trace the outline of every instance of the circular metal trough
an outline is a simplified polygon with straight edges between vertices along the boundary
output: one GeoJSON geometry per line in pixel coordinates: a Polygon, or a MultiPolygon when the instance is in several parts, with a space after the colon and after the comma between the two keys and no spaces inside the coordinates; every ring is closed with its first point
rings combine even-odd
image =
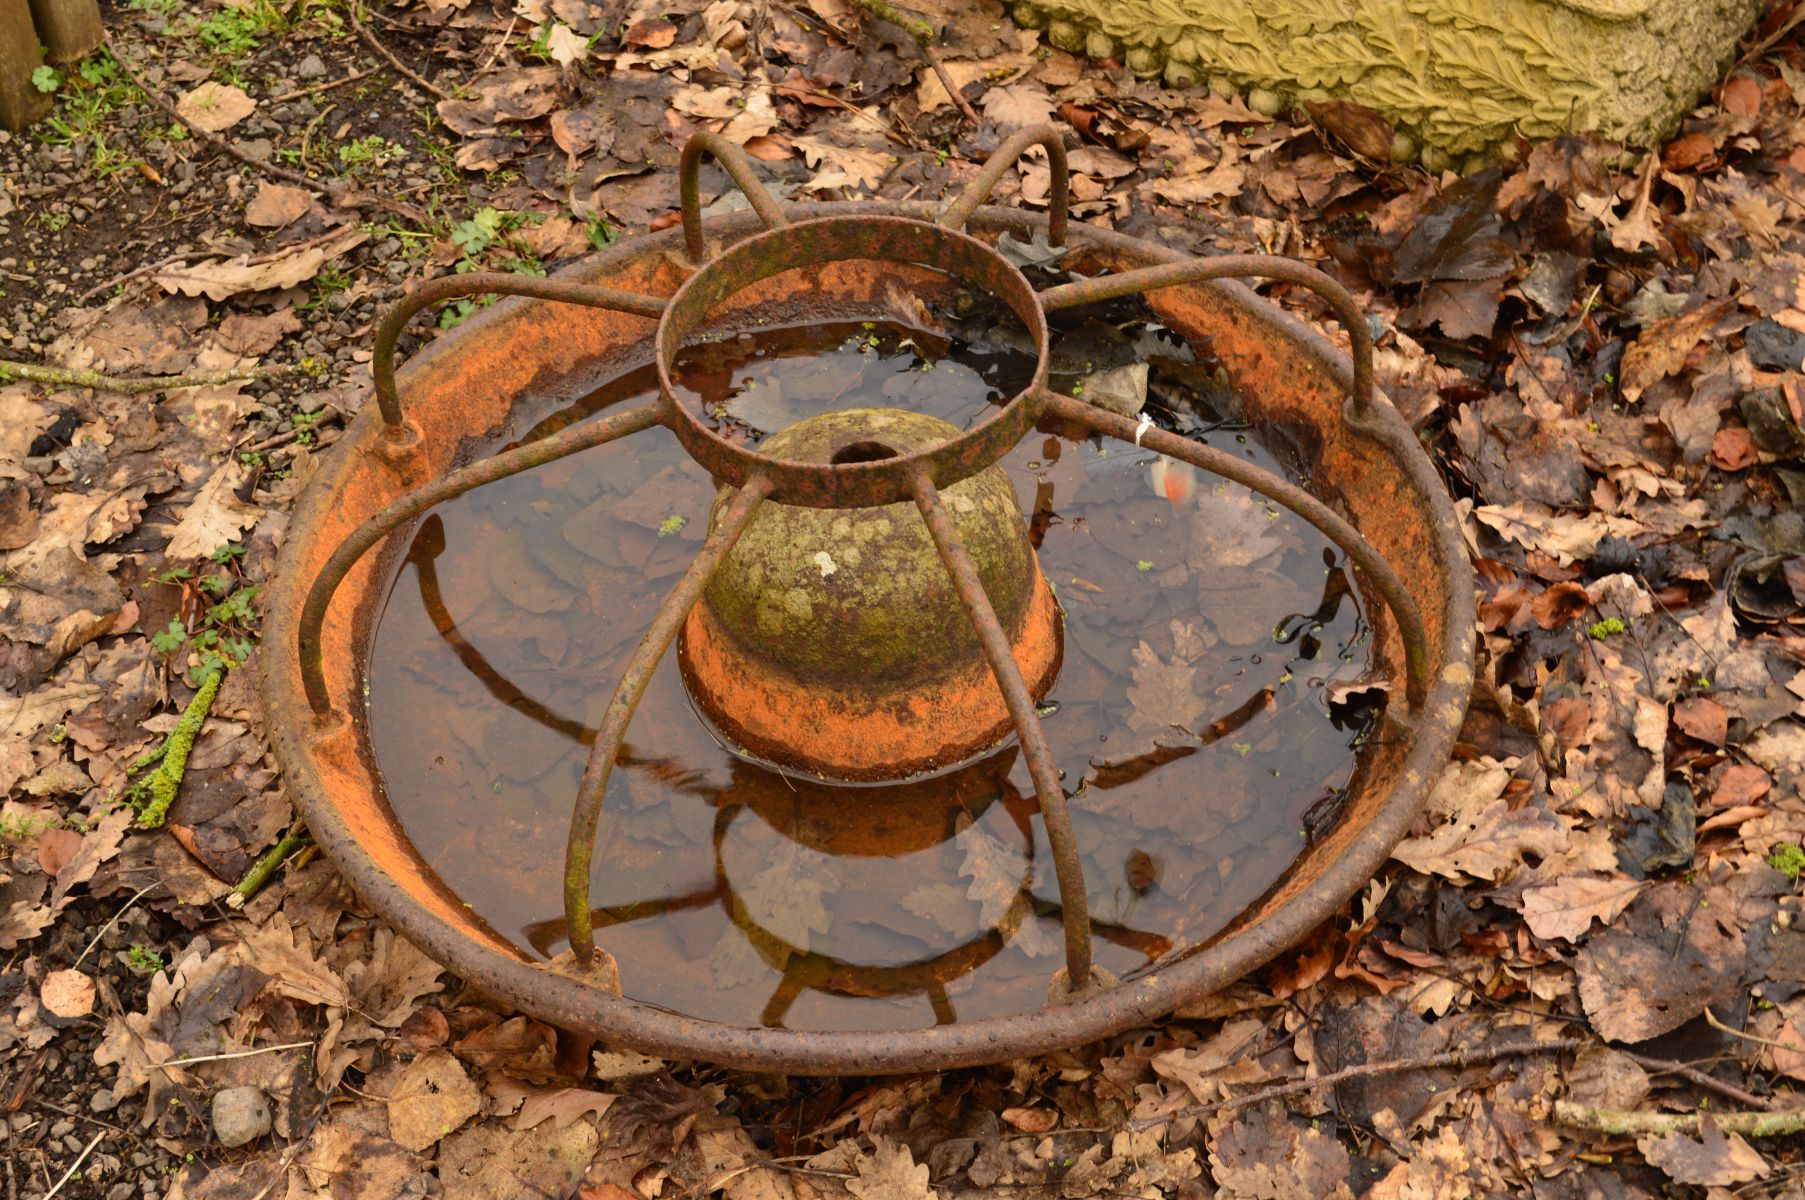
{"type": "MultiPolygon", "coordinates": [[[[376,912],[463,978],[552,1023],[657,1055],[797,1074],[877,1073],[946,1068],[1047,1052],[1158,1019],[1240,978],[1298,942],[1365,885],[1406,832],[1451,752],[1472,684],[1474,591],[1463,540],[1448,495],[1409,427],[1373,388],[1370,335],[1355,304],[1335,282],[1303,265],[1254,255],[1193,259],[1158,244],[1065,222],[1063,145],[1045,127],[1013,137],[945,211],[925,202],[778,204],[760,188],[742,156],[710,134],[691,140],[682,162],[683,227],[609,248],[546,280],[471,274],[423,284],[384,321],[377,338],[375,393],[299,500],[270,593],[262,683],[268,726],[298,808],[317,841],[376,912]],[[832,506],[913,498],[966,602],[1029,759],[1060,885],[1068,954],[1047,1006],[1028,1013],[913,1029],[840,1033],[720,1024],[625,998],[606,952],[593,944],[587,889],[600,796],[639,695],[714,571],[760,503],[776,494],[788,503],[832,506]],[[1304,849],[1289,875],[1212,940],[1121,984],[1091,969],[1083,886],[1059,784],[1029,694],[937,492],[990,463],[1032,427],[1123,438],[1243,483],[1308,519],[1347,551],[1372,605],[1375,663],[1392,681],[1384,715],[1393,732],[1364,751],[1339,823],[1304,849]],[[396,537],[435,504],[492,478],[662,424],[728,489],[707,542],[636,651],[598,733],[573,820],[566,872],[566,927],[574,955],[533,963],[447,891],[405,838],[387,805],[364,727],[363,662],[380,612],[396,537]],[[1044,352],[1036,383],[971,432],[921,453],[818,471],[729,446],[681,410],[667,376],[670,357],[702,322],[825,320],[881,305],[886,287],[933,291],[949,273],[993,271],[985,248],[1002,233],[1070,246],[1062,265],[1086,278],[1038,293],[1027,319],[1044,352]],[[1043,310],[1139,292],[1165,326],[1222,361],[1252,420],[1311,432],[1317,448],[1307,492],[1226,454],[1045,390],[1043,310]],[[485,459],[521,406],[576,399],[626,367],[656,360],[665,386],[659,403],[601,418],[485,459]],[[438,338],[396,374],[393,356],[406,319],[439,299],[488,291],[515,293],[438,338]],[[1048,217],[982,205],[992,185],[1029,144],[1048,149],[1055,183],[1048,217]],[[1353,342],[1349,354],[1231,277],[1271,278],[1319,291],[1353,342]],[[753,201],[752,210],[702,221],[695,173],[703,156],[714,155],[753,201]],[[700,270],[711,249],[753,269],[698,301],[682,302],[686,282],[724,277],[700,270]],[[801,269],[757,256],[809,244],[832,247],[801,269]],[[882,231],[867,262],[846,232],[855,220],[882,231]],[[923,264],[918,245],[938,246],[961,263],[923,264]]],[[[1020,273],[992,272],[1009,293],[1020,273]]]]}

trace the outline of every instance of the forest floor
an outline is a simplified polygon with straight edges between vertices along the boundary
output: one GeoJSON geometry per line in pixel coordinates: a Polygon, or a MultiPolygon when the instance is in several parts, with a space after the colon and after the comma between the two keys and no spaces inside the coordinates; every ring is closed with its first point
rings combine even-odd
{"type": "MultiPolygon", "coordinates": [[[[976,111],[967,119],[909,36],[844,0],[425,0],[356,14],[342,0],[135,1],[108,9],[110,48],[56,75],[53,115],[0,145],[0,359],[129,377],[220,372],[226,381],[131,394],[0,374],[0,1154],[5,1197],[266,1197],[905,1198],[993,1189],[1012,1196],[1587,1197],[1805,1195],[1805,926],[1798,930],[1805,810],[1805,84],[1794,2],[1775,5],[1744,57],[1668,144],[1651,152],[1579,136],[1521,147],[1515,163],[1462,179],[1363,157],[1390,132],[1350,105],[1275,121],[1207,91],[1173,91],[1047,47],[990,1],[933,7],[946,69],[976,111]],[[902,1078],[785,1079],[596,1049],[468,990],[365,910],[329,864],[302,848],[243,906],[228,894],[294,823],[255,696],[259,602],[294,499],[369,394],[373,323],[409,287],[454,270],[543,271],[676,221],[679,147],[699,129],[743,143],[774,190],[794,198],[947,197],[1011,131],[1050,119],[1068,124],[1076,218],[1197,252],[1271,251],[1323,266],[1355,290],[1380,329],[1380,383],[1421,436],[1456,499],[1479,574],[1482,665],[1454,764],[1382,877],[1307,941],[1191,1015],[1043,1059],[902,1078]],[[145,829],[129,799],[131,764],[170,732],[213,661],[232,662],[164,827],[145,829]]],[[[1045,207],[1048,168],[1031,157],[998,188],[998,203],[1045,207]]],[[[1268,295],[1327,326],[1309,296],[1280,287],[1268,295]]],[[[710,167],[704,202],[730,191],[710,167]]]]}

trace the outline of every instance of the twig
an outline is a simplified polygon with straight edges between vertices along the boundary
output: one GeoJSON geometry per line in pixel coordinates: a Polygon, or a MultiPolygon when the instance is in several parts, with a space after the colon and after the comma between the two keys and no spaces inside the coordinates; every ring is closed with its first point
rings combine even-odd
{"type": "Polygon", "coordinates": [[[142,828],[156,828],[162,825],[183,781],[189,756],[225,676],[225,668],[215,665],[207,668],[201,685],[175,727],[159,745],[131,764],[127,775],[155,767],[154,771],[132,784],[126,794],[131,800],[142,804],[136,824],[142,828]]]}
{"type": "MultiPolygon", "coordinates": [[[[1562,1125],[1614,1136],[1637,1136],[1678,1132],[1699,1135],[1701,1112],[1667,1113],[1599,1109],[1566,1100],[1557,1100],[1554,1105],[1554,1119],[1562,1125]]],[[[1770,1112],[1704,1112],[1721,1132],[1757,1138],[1781,1136],[1805,1131],[1805,1108],[1770,1112]]]]}
{"type": "Polygon", "coordinates": [[[1794,1054],[1805,1055],[1805,1046],[1770,1039],[1730,1027],[1717,1018],[1710,1008],[1706,1007],[1703,1014],[1709,1025],[1723,1033],[1754,1043],[1786,1051],[1794,1054]]]}
{"type": "Polygon", "coordinates": [[[0,359],[0,378],[11,377],[55,386],[84,388],[118,394],[131,395],[284,377],[307,372],[307,364],[287,364],[261,368],[192,373],[166,376],[111,376],[89,369],[79,370],[0,359]]]}
{"type": "Polygon", "coordinates": [[[854,0],[879,19],[897,26],[911,36],[934,71],[947,94],[968,121],[975,126],[981,122],[979,116],[955,85],[934,45],[936,34],[932,24],[923,18],[912,17],[883,0],[854,0]]]}
{"type": "Polygon", "coordinates": [[[51,1200],[75,1174],[85,1160],[105,1136],[108,1131],[104,1130],[94,1137],[71,1164],[60,1179],[53,1185],[45,1195],[44,1200],[51,1200]]]}
{"type": "Polygon", "coordinates": [[[226,898],[227,906],[235,910],[241,909],[265,885],[290,855],[304,846],[312,844],[312,839],[305,829],[297,825],[285,834],[275,847],[256,862],[226,898]]]}
{"type": "Polygon", "coordinates": [[[360,5],[355,1],[344,9],[354,29],[365,43],[405,78],[424,90],[440,99],[450,99],[449,93],[426,80],[406,65],[374,35],[362,21],[359,11],[360,5]]]}
{"type": "Polygon", "coordinates": [[[342,78],[281,94],[270,98],[267,102],[273,105],[331,90],[362,79],[376,73],[380,68],[373,67],[368,69],[348,75],[342,78]]]}
{"type": "Polygon", "coordinates": [[[184,118],[172,103],[160,93],[151,90],[136,73],[127,59],[118,51],[109,38],[105,47],[131,83],[170,118],[180,124],[201,141],[258,171],[296,184],[314,193],[322,192],[323,186],[320,182],[271,162],[263,161],[252,157],[217,135],[200,129],[184,118]]]}
{"type": "Polygon", "coordinates": [[[513,35],[519,21],[519,16],[515,15],[507,28],[477,72],[478,77],[486,72],[506,46],[513,35]]]}
{"type": "Polygon", "coordinates": [[[1206,1104],[1190,1106],[1162,1116],[1143,1118],[1128,1122],[1126,1128],[1134,1132],[1155,1127],[1183,1118],[1203,1116],[1224,1110],[1231,1110],[1361,1078],[1444,1067],[1461,1068],[1505,1058],[1549,1055],[1582,1048],[1589,1043],[1583,1038],[1557,1038],[1538,1042],[1519,1042],[1396,1060],[1361,1064],[1312,1079],[1297,1080],[1245,1095],[1206,1104]]]}
{"type": "Polygon", "coordinates": [[[1666,1073],[1680,1076],[1698,1086],[1717,1093],[1737,1103],[1770,1111],[1776,1108],[1774,1100],[1758,1097],[1741,1088],[1713,1076],[1688,1064],[1626,1052],[1628,1057],[1641,1066],[1658,1074],[1666,1073]]]}
{"type": "Polygon", "coordinates": [[[312,1041],[301,1041],[243,1051],[225,1053],[171,1061],[166,1063],[150,1063],[153,1068],[168,1070],[179,1069],[198,1064],[216,1061],[232,1060],[297,1049],[314,1047],[316,1043],[312,1041]]]}

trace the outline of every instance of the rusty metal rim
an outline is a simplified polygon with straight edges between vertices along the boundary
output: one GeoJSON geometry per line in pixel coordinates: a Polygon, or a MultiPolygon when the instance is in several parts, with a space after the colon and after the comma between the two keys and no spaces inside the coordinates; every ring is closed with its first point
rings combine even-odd
{"type": "MultiPolygon", "coordinates": [[[[1064,1005],[950,1026],[888,1031],[834,1032],[745,1027],[706,1021],[610,994],[491,947],[433,912],[380,869],[359,844],[328,796],[307,743],[314,728],[293,659],[279,652],[265,657],[262,686],[274,749],[310,831],[363,897],[404,935],[471,982],[505,995],[542,1018],[668,1057],[703,1059],[739,1068],[813,1074],[906,1072],[977,1064],[1044,1052],[1113,1034],[1162,1017],[1264,965],[1334,913],[1380,869],[1420,808],[1451,751],[1467,705],[1474,650],[1474,598],[1471,568],[1451,501],[1412,432],[1386,404],[1369,433],[1397,462],[1428,511],[1439,564],[1448,576],[1440,671],[1395,784],[1351,846],[1298,896],[1249,927],[1234,930],[1159,972],[1064,1005]]],[[[358,418],[296,509],[269,599],[267,641],[272,648],[292,644],[303,588],[292,561],[330,510],[345,475],[363,466],[363,454],[380,436],[381,418],[372,404],[358,418]]],[[[1348,360],[1319,333],[1235,282],[1199,285],[1306,352],[1343,387],[1351,383],[1348,360]]],[[[648,254],[680,252],[682,231],[676,228],[604,251],[559,274],[572,279],[604,278],[621,264],[648,254]]],[[[1190,257],[1169,247],[1078,224],[1070,230],[1074,245],[1127,254],[1148,262],[1178,262],[1190,257]]],[[[931,202],[786,204],[792,220],[861,213],[934,220],[931,202]]],[[[1024,237],[1047,233],[1045,217],[986,205],[971,216],[975,229],[1024,237]]],[[[741,237],[759,227],[758,214],[746,211],[708,222],[717,237],[741,237]]],[[[458,348],[455,338],[438,341],[415,357],[403,374],[411,375],[458,348]]],[[[505,300],[465,324],[471,337],[525,302],[505,300]]]]}

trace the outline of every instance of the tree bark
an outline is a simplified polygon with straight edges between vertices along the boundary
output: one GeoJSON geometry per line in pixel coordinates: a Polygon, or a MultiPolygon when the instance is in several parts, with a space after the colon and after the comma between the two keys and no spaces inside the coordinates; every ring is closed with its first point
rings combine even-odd
{"type": "Polygon", "coordinates": [[[33,72],[44,64],[28,0],[0,0],[0,127],[17,133],[47,112],[51,102],[48,95],[39,91],[32,79],[33,72]]]}
{"type": "Polygon", "coordinates": [[[100,46],[105,36],[97,0],[28,0],[39,38],[48,48],[47,57],[50,62],[59,64],[79,61],[100,46]]]}

